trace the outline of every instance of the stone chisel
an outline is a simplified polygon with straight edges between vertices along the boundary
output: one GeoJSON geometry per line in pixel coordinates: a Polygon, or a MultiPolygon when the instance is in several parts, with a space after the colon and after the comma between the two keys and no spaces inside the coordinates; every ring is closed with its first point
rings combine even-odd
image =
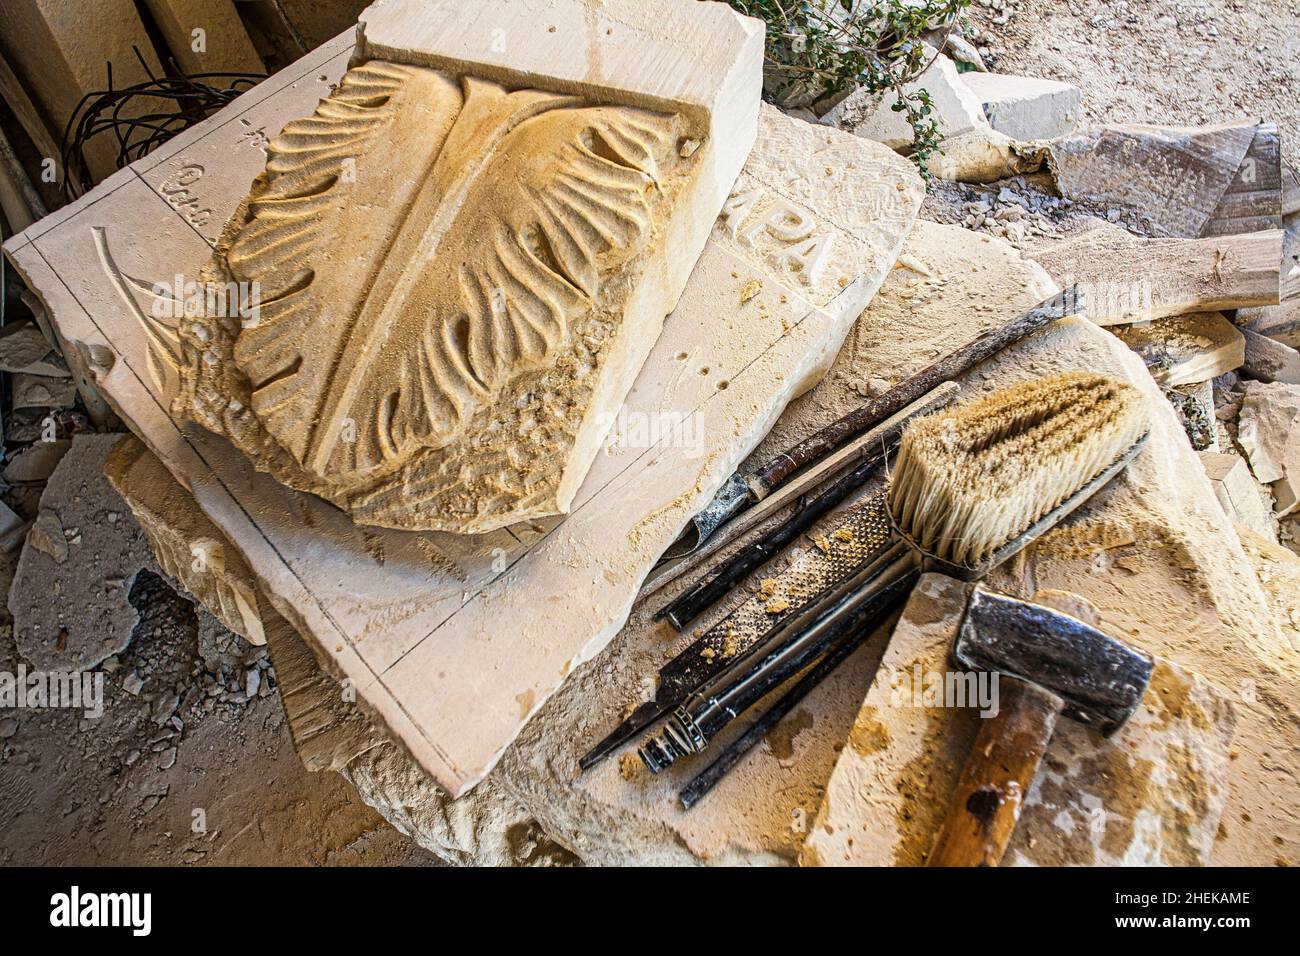
{"type": "Polygon", "coordinates": [[[997,674],[997,713],[982,721],[926,866],[996,866],[1001,861],[1060,715],[1073,718],[1109,737],[1133,715],[1149,685],[1153,664],[1152,658],[1062,612],[983,589],[977,584],[969,600],[953,651],[954,662],[965,669],[997,674]]]}
{"type": "Polygon", "coordinates": [[[777,701],[754,720],[737,739],[728,744],[718,756],[678,793],[683,809],[689,809],[711,790],[717,783],[795,707],[871,636],[875,628],[887,618],[889,611],[899,598],[904,597],[913,583],[910,577],[894,583],[877,605],[872,616],[852,620],[846,624],[845,635],[830,645],[822,657],[809,667],[777,701]]]}
{"type": "Polygon", "coordinates": [[[756,470],[731,475],[706,507],[696,514],[677,540],[666,550],[661,560],[671,560],[691,554],[724,524],[746,508],[763,500],[801,469],[827,455],[923,396],[941,383],[956,378],[995,353],[1056,320],[1081,312],[1086,304],[1077,286],[1071,286],[1034,307],[1006,325],[987,331],[964,346],[948,354],[780,454],[756,470]]]}
{"type": "Polygon", "coordinates": [[[874,558],[817,604],[794,615],[676,707],[637,752],[651,772],[660,773],[680,758],[703,751],[725,726],[836,646],[856,621],[880,618],[900,602],[922,570],[937,570],[965,580],[977,580],[1045,533],[1081,505],[1127,466],[1146,440],[1148,418],[1144,397],[1130,386],[1099,376],[1073,372],[1040,379],[997,392],[978,402],[919,421],[905,433],[885,500],[891,531],[876,547],[874,558]]]}

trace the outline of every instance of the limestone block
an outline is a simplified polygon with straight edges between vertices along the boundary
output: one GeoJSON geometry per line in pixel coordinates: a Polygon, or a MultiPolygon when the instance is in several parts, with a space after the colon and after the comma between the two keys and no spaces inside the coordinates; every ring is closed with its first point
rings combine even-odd
{"type": "Polygon", "coordinates": [[[1276,536],[1271,515],[1271,495],[1253,477],[1244,459],[1235,454],[1223,454],[1207,451],[1200,454],[1201,461],[1210,480],[1215,494],[1226,516],[1236,525],[1249,527],[1258,534],[1275,540],[1276,536]]]}
{"type": "Polygon", "coordinates": [[[16,566],[9,602],[18,650],[35,668],[63,671],[89,669],[126,648],[139,616],[127,599],[139,569],[154,566],[145,537],[131,525],[128,509],[103,476],[102,463],[121,436],[115,435],[77,434],[57,465],[42,495],[39,514],[16,566]]]}
{"type": "Polygon", "coordinates": [[[1141,357],[1158,383],[1169,388],[1205,382],[1239,367],[1245,359],[1245,340],[1241,332],[1220,312],[1203,312],[1122,327],[1111,327],[1111,331],[1141,357]]]}
{"type": "Polygon", "coordinates": [[[231,548],[223,533],[198,507],[191,495],[180,486],[157,458],[134,436],[125,436],[106,459],[102,468],[111,485],[129,506],[146,537],[161,569],[207,608],[225,626],[255,645],[266,644],[263,599],[258,598],[254,576],[240,554],[231,548]]]}
{"type": "Polygon", "coordinates": [[[263,73],[264,67],[231,0],[146,0],[147,7],[182,71],[188,74],[219,72],[263,73]]]}
{"type": "Polygon", "coordinates": [[[977,97],[992,128],[1019,141],[1050,139],[1072,132],[1078,124],[1081,116],[1082,94],[1078,88],[1068,83],[1034,77],[983,72],[966,72],[959,75],[960,79],[977,97]]]}
{"type": "MultiPolygon", "coordinates": [[[[1229,750],[1236,718],[1232,701],[1210,682],[1167,661],[1158,661],[1151,685],[1135,715],[1110,739],[1062,718],[1025,802],[1003,865],[1208,865],[1228,793],[1229,750]]],[[[924,575],[906,606],[827,786],[824,799],[804,847],[803,863],[829,865],[920,865],[928,854],[975,736],[980,715],[996,704],[992,685],[959,682],[950,660],[970,586],[940,575],[924,575]]],[[[1086,620],[1093,616],[1088,601],[1058,590],[1035,595],[1034,599],[1086,620]]]]}
{"type": "Polygon", "coordinates": [[[1238,420],[1238,441],[1246,452],[1256,479],[1272,486],[1277,514],[1286,515],[1297,508],[1297,492],[1300,488],[1300,386],[1281,383],[1246,382],[1244,398],[1238,420]]]}
{"type": "MultiPolygon", "coordinates": [[[[85,6],[68,0],[7,0],[0,8],[0,34],[4,39],[4,57],[20,75],[50,128],[63,131],[85,93],[109,88],[106,63],[112,62],[114,87],[119,88],[147,80],[146,67],[155,76],[163,75],[149,38],[132,0],[105,0],[95,5],[93,29],[88,26],[85,6]]],[[[101,137],[87,145],[87,163],[96,182],[113,173],[117,148],[111,137],[101,137]]],[[[127,106],[125,115],[139,115],[140,106],[127,106]]],[[[59,178],[63,181],[62,159],[55,156],[59,161],[59,178]]]]}
{"type": "MultiPolygon", "coordinates": [[[[761,80],[762,24],[723,7],[619,0],[593,10],[577,0],[551,4],[549,30],[525,46],[495,39],[533,27],[518,6],[498,0],[475,5],[472,17],[456,2],[382,0],[363,14],[354,66],[308,118],[291,121],[268,145],[267,169],[229,222],[202,279],[204,286],[245,290],[249,303],[220,302],[177,330],[181,403],[199,423],[230,440],[282,483],[332,500],[360,523],[396,528],[482,533],[567,512],[617,412],[678,298],[755,137],[761,80]],[[676,40],[684,36],[708,48],[707,64],[676,40]],[[601,65],[577,54],[594,43],[603,52],[601,65]]],[[[815,244],[811,223],[786,221],[788,241],[815,244]]],[[[166,366],[173,350],[161,349],[154,366],[166,366]]]]}
{"type": "Polygon", "coordinates": [[[643,576],[689,518],[750,451],[791,399],[815,383],[896,256],[923,196],[921,183],[907,162],[874,143],[764,111],[764,149],[755,150],[666,330],[625,403],[608,425],[611,432],[562,525],[524,524],[478,536],[359,527],[337,508],[261,474],[228,441],[173,416],[173,391],[160,387],[149,357],[166,346],[165,324],[153,321],[154,285],[198,274],[246,185],[265,166],[257,137],[271,137],[347,68],[348,49],[337,43],[295,64],[86,198],[9,241],[5,251],[45,301],[63,335],[93,356],[99,389],[243,555],[269,601],[312,645],[332,677],[351,680],[359,698],[445,790],[459,795],[487,773],[529,718],[579,664],[599,651],[623,623],[643,576]]]}
{"type": "MultiPolygon", "coordinates": [[[[933,104],[932,118],[937,120],[941,134],[947,137],[957,137],[969,131],[988,126],[979,98],[961,79],[953,63],[945,55],[938,55],[931,66],[919,77],[904,87],[907,94],[922,88],[929,93],[933,104]]],[[[859,90],[844,99],[825,115],[821,121],[851,131],[856,135],[883,143],[893,149],[902,150],[912,145],[915,134],[902,113],[892,109],[898,98],[892,93],[881,95],[859,90]]]]}

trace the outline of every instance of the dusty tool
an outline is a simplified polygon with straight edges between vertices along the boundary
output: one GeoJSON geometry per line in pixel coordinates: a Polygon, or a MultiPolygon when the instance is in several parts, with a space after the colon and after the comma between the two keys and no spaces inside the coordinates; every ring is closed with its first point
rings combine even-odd
{"type": "MultiPolygon", "coordinates": [[[[741,736],[729,743],[707,767],[693,778],[678,794],[683,809],[689,809],[704,796],[775,726],[859,647],[863,644],[888,613],[894,602],[892,593],[887,593],[877,606],[875,616],[851,620],[845,625],[843,637],[829,643],[826,652],[812,665],[768,708],[751,722],[741,736]]],[[[902,594],[907,581],[901,579],[889,588],[902,594]]]]}
{"type": "Polygon", "coordinates": [[[1152,658],[1062,612],[975,586],[954,646],[954,661],[968,670],[997,673],[997,714],[983,720],[927,865],[932,866],[996,866],[1003,856],[1040,763],[1061,714],[1082,722],[1108,736],[1121,727],[1136,710],[1150,682],[1152,658]]]}
{"type": "Polygon", "coordinates": [[[801,471],[759,502],[743,509],[731,520],[720,527],[689,554],[676,558],[661,560],[646,578],[638,595],[639,601],[707,561],[711,555],[742,539],[757,527],[789,508],[791,512],[803,510],[812,495],[880,448],[880,436],[890,433],[896,424],[904,423],[947,406],[960,394],[961,388],[957,382],[943,382],[908,406],[801,471]]]}
{"type": "Polygon", "coordinates": [[[1033,380],[958,409],[932,415],[908,427],[902,440],[885,500],[889,526],[871,560],[817,602],[785,620],[727,668],[705,683],[670,713],[661,732],[647,740],[639,750],[643,762],[656,774],[684,755],[701,752],[721,729],[773,690],[832,650],[858,622],[877,620],[901,602],[922,570],[937,570],[965,580],[976,580],[1032,542],[1086,501],[1129,463],[1147,438],[1147,414],[1143,396],[1129,386],[1096,374],[1070,373],[1033,380]]]}
{"type": "MultiPolygon", "coordinates": [[[[742,613],[739,609],[689,645],[660,670],[654,699],[639,705],[617,727],[579,761],[585,770],[651,726],[684,700],[694,689],[727,666],[731,657],[756,643],[778,621],[769,611],[742,613]]],[[[742,514],[708,544],[711,549],[720,540],[734,539],[793,503],[795,515],[806,517],[817,493],[804,497],[803,490],[837,480],[833,477],[855,468],[866,458],[883,461],[880,453],[891,449],[905,424],[948,404],[961,389],[957,384],[948,381],[841,449],[827,460],[828,470],[805,473],[757,506],[742,514]]],[[[845,526],[851,541],[828,540],[823,560],[802,577],[799,594],[788,594],[791,614],[815,600],[822,592],[859,569],[858,557],[871,555],[870,540],[887,528],[882,502],[850,510],[845,526]]],[[[758,542],[771,547],[772,537],[771,533],[760,535],[758,542]]],[[[648,581],[642,593],[653,593],[655,586],[648,581]]],[[[686,561],[707,553],[704,549],[686,561]]]]}
{"type": "Polygon", "coordinates": [[[731,475],[707,506],[701,510],[663,556],[665,561],[691,554],[722,526],[742,511],[766,498],[803,468],[819,460],[867,430],[871,429],[946,381],[950,381],[1007,346],[1022,339],[1051,322],[1082,311],[1085,305],[1077,287],[1069,287],[1003,326],[984,333],[861,406],[778,455],[756,470],[731,475]]]}
{"type": "Polygon", "coordinates": [[[902,435],[902,424],[881,435],[876,447],[852,469],[836,477],[807,497],[787,520],[740,551],[716,570],[714,574],[690,588],[655,613],[655,620],[663,620],[679,631],[758,568],[784,550],[821,518],[846,500],[870,480],[894,450],[902,435]]]}

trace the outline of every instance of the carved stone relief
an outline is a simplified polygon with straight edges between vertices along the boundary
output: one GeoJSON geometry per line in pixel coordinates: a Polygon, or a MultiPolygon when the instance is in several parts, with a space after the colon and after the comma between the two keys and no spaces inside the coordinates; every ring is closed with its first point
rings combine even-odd
{"type": "Polygon", "coordinates": [[[660,303],[643,288],[657,282],[673,203],[694,174],[703,131],[683,114],[596,103],[579,96],[502,85],[416,66],[372,61],[353,67],[311,116],[290,122],[267,146],[268,163],[220,237],[215,256],[200,278],[205,306],[197,315],[151,328],[150,366],[166,394],[177,368],[178,409],[235,444],[284,484],[326,497],[362,523],[401,528],[477,532],[565,511],[673,302],[660,303]]]}

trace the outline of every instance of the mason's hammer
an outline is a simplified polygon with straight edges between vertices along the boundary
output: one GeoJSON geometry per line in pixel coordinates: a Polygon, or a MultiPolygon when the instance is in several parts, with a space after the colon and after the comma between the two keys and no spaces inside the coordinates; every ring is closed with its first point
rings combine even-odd
{"type": "Polygon", "coordinates": [[[1147,688],[1153,667],[1151,658],[1067,614],[976,586],[968,603],[953,652],[956,662],[965,669],[997,673],[997,715],[984,718],[928,862],[929,866],[996,866],[1001,860],[1059,716],[1063,714],[1097,729],[1106,737],[1118,730],[1136,710],[1147,688]]]}

